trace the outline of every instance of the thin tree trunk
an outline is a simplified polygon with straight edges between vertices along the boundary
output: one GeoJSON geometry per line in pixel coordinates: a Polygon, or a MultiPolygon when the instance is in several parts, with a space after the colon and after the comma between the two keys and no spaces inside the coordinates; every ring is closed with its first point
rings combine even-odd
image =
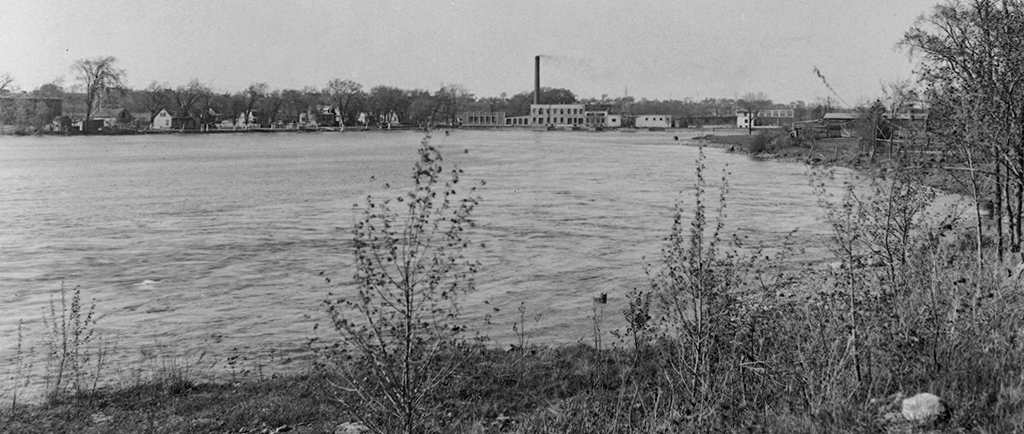
{"type": "Polygon", "coordinates": [[[981,214],[981,199],[979,193],[979,189],[976,171],[974,169],[974,163],[973,156],[969,147],[965,145],[965,154],[969,170],[972,193],[975,204],[976,230],[975,234],[977,261],[978,271],[982,269],[984,262],[984,258],[982,245],[983,233],[983,218],[981,214]]]}
{"type": "Polygon", "coordinates": [[[1022,216],[1024,216],[1024,149],[1018,144],[1018,169],[1016,187],[1017,187],[1015,196],[1017,208],[1016,211],[1016,219],[1013,228],[1016,237],[1015,252],[1021,252],[1022,236],[1022,216]]]}
{"type": "Polygon", "coordinates": [[[1003,200],[1002,195],[1002,186],[1004,182],[1002,171],[1002,163],[997,160],[995,167],[995,203],[993,208],[993,212],[996,223],[997,239],[997,258],[998,262],[1002,263],[1004,259],[1004,240],[1002,216],[1003,209],[1002,204],[1003,200]]]}
{"type": "Polygon", "coordinates": [[[1010,174],[1008,169],[1007,174],[1007,178],[1004,183],[1005,210],[1007,217],[1008,225],[1007,232],[1009,239],[1009,245],[1010,251],[1015,251],[1015,247],[1017,243],[1014,229],[1015,225],[1014,198],[1012,191],[1014,183],[1010,179],[1010,174]]]}

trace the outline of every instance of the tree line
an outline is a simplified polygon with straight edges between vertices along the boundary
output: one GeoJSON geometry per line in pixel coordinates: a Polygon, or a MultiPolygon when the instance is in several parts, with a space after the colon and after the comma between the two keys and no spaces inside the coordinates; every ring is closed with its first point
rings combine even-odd
{"type": "MultiPolygon", "coordinates": [[[[244,89],[232,92],[218,91],[196,78],[177,86],[154,82],[141,89],[132,89],[125,85],[126,72],[119,68],[116,57],[106,56],[79,60],[70,67],[75,74],[75,83],[66,86],[61,78],[27,92],[19,92],[10,74],[0,75],[0,96],[22,96],[63,99],[64,112],[77,119],[92,119],[99,108],[123,108],[133,113],[149,112],[150,118],[144,122],[151,123],[159,111],[166,109],[172,116],[192,118],[200,125],[209,125],[224,119],[257,119],[263,125],[301,122],[307,115],[325,114],[319,121],[333,126],[366,124],[373,125],[396,118],[402,123],[423,126],[429,123],[454,125],[457,121],[457,113],[465,111],[503,112],[508,116],[527,116],[534,99],[532,90],[492,97],[477,97],[463,85],[447,84],[433,91],[381,85],[367,89],[355,80],[336,78],[321,86],[307,86],[297,89],[276,89],[264,82],[254,82],[244,89]]],[[[762,93],[749,94],[737,99],[723,98],[660,100],[636,99],[628,96],[611,98],[606,94],[598,98],[582,99],[567,88],[542,88],[540,98],[544,104],[563,104],[580,103],[598,105],[614,112],[633,114],[668,114],[678,118],[721,118],[733,116],[736,109],[792,108],[798,119],[818,117],[826,111],[825,103],[808,104],[800,101],[783,104],[774,103],[762,93]]],[[[16,109],[13,103],[0,108],[0,120],[5,124],[37,124],[58,114],[28,108],[16,109]]]]}
{"type": "Polygon", "coordinates": [[[1024,51],[1022,43],[1024,32],[1024,0],[973,0],[940,4],[908,31],[901,42],[902,46],[922,60],[919,71],[922,96],[930,106],[931,150],[942,155],[940,163],[976,201],[975,214],[980,223],[984,214],[990,213],[995,233],[990,242],[979,223],[976,235],[978,262],[984,261],[982,245],[991,242],[995,247],[1000,262],[1006,253],[1020,254],[1024,236],[1022,224],[1024,217],[1024,86],[1024,51]]]}

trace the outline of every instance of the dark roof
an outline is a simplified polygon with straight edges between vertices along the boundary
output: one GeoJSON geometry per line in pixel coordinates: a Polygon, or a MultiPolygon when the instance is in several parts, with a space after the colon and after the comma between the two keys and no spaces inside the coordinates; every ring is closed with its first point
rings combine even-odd
{"type": "Polygon", "coordinates": [[[823,118],[825,120],[854,120],[859,118],[859,114],[853,113],[836,112],[832,113],[826,113],[823,118]]]}
{"type": "MultiPolygon", "coordinates": [[[[128,112],[123,108],[100,108],[95,111],[92,115],[93,118],[114,118],[119,116],[121,112],[128,112]]],[[[130,112],[128,116],[131,116],[130,112]]]]}
{"type": "MultiPolygon", "coordinates": [[[[928,113],[901,113],[894,116],[898,120],[928,120],[928,113]]],[[[886,113],[882,115],[884,119],[893,119],[893,113],[886,113]]]]}

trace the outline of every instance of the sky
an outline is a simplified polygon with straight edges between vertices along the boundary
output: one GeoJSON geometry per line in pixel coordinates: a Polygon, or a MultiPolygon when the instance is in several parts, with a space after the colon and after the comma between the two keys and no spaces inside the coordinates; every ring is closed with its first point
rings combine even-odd
{"type": "Polygon", "coordinates": [[[462,84],[479,98],[532,91],[534,56],[542,55],[541,86],[567,88],[582,98],[629,95],[638,99],[731,98],[761,91],[776,102],[813,101],[828,97],[853,105],[878,98],[884,84],[913,78],[915,60],[896,45],[916,20],[940,2],[933,0],[627,0],[435,0],[245,0],[3,0],[0,6],[0,74],[8,72],[23,91],[62,78],[66,86],[77,83],[71,65],[78,59],[115,55],[131,88],[144,88],[152,82],[178,87],[194,78],[220,92],[238,91],[255,82],[265,82],[273,89],[320,87],[333,78],[353,79],[368,89],[377,84],[434,91],[444,84],[462,84]],[[813,72],[816,67],[835,91],[834,95],[813,72]]]}

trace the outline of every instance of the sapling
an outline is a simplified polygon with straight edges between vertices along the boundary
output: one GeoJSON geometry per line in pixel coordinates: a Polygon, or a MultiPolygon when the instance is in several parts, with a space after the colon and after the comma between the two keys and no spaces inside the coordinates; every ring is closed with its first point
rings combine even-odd
{"type": "Polygon", "coordinates": [[[462,195],[458,194],[461,169],[444,170],[440,151],[429,143],[429,135],[423,139],[413,173],[414,184],[409,192],[394,199],[379,199],[369,195],[353,230],[355,257],[355,293],[327,301],[329,314],[344,343],[342,350],[349,358],[339,369],[346,383],[338,385],[345,395],[340,402],[350,406],[355,399],[369,410],[369,416],[359,411],[352,412],[377,432],[419,432],[429,425],[433,395],[456,371],[464,357],[460,351],[464,326],[458,322],[461,297],[474,289],[474,276],[480,264],[464,255],[469,243],[465,231],[472,226],[471,214],[478,202],[476,187],[468,187],[462,195]]]}
{"type": "Polygon", "coordinates": [[[88,309],[83,309],[80,288],[76,286],[71,292],[70,305],[67,296],[67,291],[62,281],[59,311],[55,302],[51,297],[48,314],[43,314],[43,322],[48,334],[49,366],[53,377],[49,392],[51,398],[57,398],[64,393],[70,381],[77,393],[82,392],[82,386],[86,384],[84,377],[90,356],[87,347],[93,339],[95,320],[95,304],[90,305],[88,309]]]}

